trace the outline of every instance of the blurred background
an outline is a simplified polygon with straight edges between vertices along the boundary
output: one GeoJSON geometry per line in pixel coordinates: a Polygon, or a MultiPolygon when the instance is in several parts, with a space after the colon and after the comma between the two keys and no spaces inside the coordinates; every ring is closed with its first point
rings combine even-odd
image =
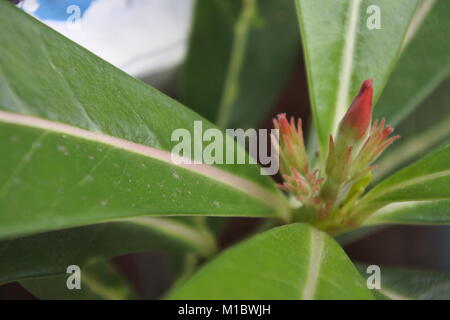
{"type": "Polygon", "coordinates": [[[75,42],[131,75],[145,80],[154,86],[162,88],[173,80],[175,71],[181,63],[187,48],[188,35],[192,14],[193,0],[149,0],[143,1],[131,0],[25,0],[18,3],[19,7],[75,42]]]}
{"type": "MultiPolygon", "coordinates": [[[[183,72],[190,41],[189,37],[195,10],[195,0],[186,0],[24,0],[16,5],[64,35],[132,76],[140,79],[202,113],[201,101],[194,101],[182,90],[190,90],[183,72]],[[79,8],[69,9],[72,4],[79,8]],[[68,17],[74,18],[68,22],[68,17]]],[[[450,273],[450,227],[442,226],[395,226],[370,230],[341,239],[349,256],[354,260],[369,264],[421,268],[450,273]]],[[[264,98],[267,103],[266,110],[271,110],[268,117],[257,119],[254,126],[270,129],[272,116],[282,112],[304,119],[304,123],[308,123],[310,116],[307,82],[297,26],[285,32],[286,40],[291,42],[283,45],[292,52],[288,55],[277,55],[273,58],[284,62],[275,78],[276,82],[272,95],[264,98]]],[[[169,286],[172,280],[171,265],[172,256],[162,253],[141,253],[114,258],[114,263],[127,277],[143,299],[158,298],[169,286]]],[[[218,232],[222,249],[227,247],[251,234],[263,220],[234,218],[224,223],[218,232]]],[[[424,101],[418,109],[426,113],[431,105],[437,102],[449,112],[450,98],[449,81],[445,81],[436,94],[424,101]]],[[[0,285],[0,298],[34,298],[17,284],[0,285]]],[[[217,40],[209,30],[204,30],[203,47],[220,50],[229,50],[226,43],[223,48],[215,44],[217,40]]],[[[398,130],[406,132],[416,130],[416,118],[411,118],[398,130]]],[[[216,68],[213,56],[205,59],[206,68],[216,68]]],[[[288,20],[291,13],[281,11],[276,15],[288,20]]],[[[205,95],[213,94],[205,83],[205,95]]],[[[273,59],[263,61],[264,65],[271,64],[273,59]]]]}

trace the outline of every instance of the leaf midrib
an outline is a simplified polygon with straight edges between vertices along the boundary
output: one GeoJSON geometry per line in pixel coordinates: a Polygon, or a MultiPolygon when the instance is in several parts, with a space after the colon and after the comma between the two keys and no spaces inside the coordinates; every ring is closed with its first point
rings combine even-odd
{"type": "Polygon", "coordinates": [[[428,14],[436,3],[438,0],[424,0],[418,7],[414,14],[404,38],[401,48],[401,51],[405,51],[404,50],[412,40],[424,21],[428,14]]]}
{"type": "Polygon", "coordinates": [[[120,138],[96,132],[93,132],[66,124],[26,115],[17,114],[5,111],[0,111],[0,122],[24,126],[63,134],[107,145],[166,163],[172,166],[176,166],[199,174],[247,194],[268,206],[275,209],[280,209],[280,197],[276,194],[253,182],[224,171],[215,167],[203,164],[196,164],[174,163],[170,152],[143,145],[120,138]]]}
{"type": "Polygon", "coordinates": [[[317,289],[322,261],[322,256],[324,245],[324,238],[322,233],[311,228],[310,231],[310,248],[309,261],[305,285],[304,286],[301,295],[301,300],[313,300],[317,289]]]}
{"type": "Polygon", "coordinates": [[[344,36],[345,41],[341,58],[341,67],[339,75],[339,86],[338,86],[336,102],[334,112],[331,134],[335,134],[338,125],[339,119],[341,119],[345,113],[348,103],[349,92],[352,74],[353,74],[353,65],[355,46],[357,37],[359,18],[359,13],[362,0],[351,0],[349,5],[348,20],[346,28],[347,28],[346,33],[342,36],[344,36]]]}
{"type": "Polygon", "coordinates": [[[389,187],[383,188],[379,193],[375,192],[371,194],[370,193],[365,197],[364,201],[369,201],[374,202],[378,198],[386,194],[412,185],[419,184],[432,180],[445,177],[450,176],[450,169],[441,171],[421,176],[395,184],[389,187]]]}
{"type": "Polygon", "coordinates": [[[236,98],[238,89],[238,82],[241,71],[247,44],[248,35],[251,21],[255,15],[256,5],[255,0],[243,0],[243,8],[239,17],[234,26],[233,39],[230,56],[230,60],[227,69],[223,86],[222,95],[220,99],[216,122],[219,128],[225,129],[230,119],[232,108],[236,98]]]}

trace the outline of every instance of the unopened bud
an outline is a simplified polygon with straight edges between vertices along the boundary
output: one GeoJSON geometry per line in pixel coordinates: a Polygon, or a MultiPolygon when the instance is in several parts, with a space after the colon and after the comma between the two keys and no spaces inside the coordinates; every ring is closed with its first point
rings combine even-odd
{"type": "Polygon", "coordinates": [[[293,117],[288,121],[285,114],[279,114],[275,120],[274,118],[274,127],[280,130],[280,145],[275,147],[279,152],[281,159],[281,172],[284,174],[290,174],[291,167],[295,168],[298,172],[303,173],[308,172],[308,161],[305,149],[303,137],[302,124],[301,120],[299,118],[296,125],[293,117]]]}
{"type": "Polygon", "coordinates": [[[338,139],[342,139],[346,140],[348,144],[356,143],[364,137],[369,129],[371,124],[373,91],[372,80],[370,79],[364,81],[358,94],[353,101],[347,112],[343,118],[339,126],[338,139]]]}

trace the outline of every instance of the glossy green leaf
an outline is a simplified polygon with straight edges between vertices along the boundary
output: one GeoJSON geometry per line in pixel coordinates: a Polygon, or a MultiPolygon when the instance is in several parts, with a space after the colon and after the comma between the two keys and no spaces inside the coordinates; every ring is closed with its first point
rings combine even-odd
{"type": "MultiPolygon", "coordinates": [[[[0,3],[0,110],[0,146],[3,155],[0,160],[0,238],[10,237],[143,215],[168,215],[273,216],[284,213],[282,196],[269,177],[261,175],[258,165],[175,165],[171,159],[171,150],[179,141],[171,141],[171,135],[176,128],[186,128],[196,142],[201,139],[194,135],[194,120],[202,121],[203,131],[214,126],[177,102],[118,70],[6,2],[0,3]]],[[[231,139],[227,137],[227,148],[236,148],[231,139]]]]}
{"type": "Polygon", "coordinates": [[[40,299],[47,300],[119,300],[136,299],[134,292],[127,281],[116,269],[113,265],[103,261],[92,263],[85,267],[80,269],[80,289],[73,289],[69,290],[67,286],[67,281],[71,273],[37,279],[24,280],[19,283],[34,296],[40,299]]]}
{"type": "Polygon", "coordinates": [[[191,253],[206,257],[215,252],[215,241],[210,233],[203,226],[194,224],[188,220],[168,218],[151,218],[143,217],[128,220],[55,231],[16,239],[12,239],[0,242],[0,261],[6,262],[0,264],[0,284],[18,280],[52,275],[65,274],[67,266],[74,264],[83,267],[93,259],[101,258],[105,259],[123,254],[153,251],[162,251],[180,254],[191,253]]]}
{"type": "Polygon", "coordinates": [[[182,101],[207,118],[222,127],[252,127],[259,123],[273,104],[299,56],[300,45],[298,26],[295,15],[294,5],[291,0],[197,0],[188,56],[184,68],[184,76],[182,88],[182,101]]]}
{"type": "Polygon", "coordinates": [[[406,47],[392,75],[387,83],[386,88],[381,96],[377,107],[374,111],[376,117],[385,117],[389,123],[394,125],[400,122],[420,104],[450,73],[450,41],[448,41],[448,33],[450,29],[450,20],[448,16],[450,9],[450,2],[439,0],[423,0],[419,7],[412,22],[406,38],[406,47]]]}
{"type": "Polygon", "coordinates": [[[384,226],[370,226],[368,227],[362,227],[340,234],[335,237],[335,239],[341,246],[345,246],[358,241],[374,234],[384,229],[384,226]]]}
{"type": "Polygon", "coordinates": [[[439,225],[450,224],[450,199],[448,200],[439,200],[417,201],[398,202],[390,204],[373,213],[364,223],[365,225],[384,224],[406,224],[429,225],[439,225]]]}
{"type": "Polygon", "coordinates": [[[303,224],[291,224],[269,230],[231,248],[203,267],[182,285],[169,294],[168,298],[173,299],[291,299],[295,300],[316,299],[371,299],[372,295],[355,268],[340,246],[325,234],[303,224]]]}
{"type": "Polygon", "coordinates": [[[362,82],[368,78],[374,78],[375,98],[379,96],[399,55],[404,36],[419,1],[413,0],[400,0],[396,1],[386,0],[356,0],[346,1],[324,0],[295,0],[296,2],[305,55],[314,122],[322,152],[321,156],[323,161],[327,151],[329,135],[336,131],[338,123],[345,113],[352,99],[356,94],[362,82]],[[380,29],[371,29],[367,26],[372,26],[377,13],[380,12],[381,24],[380,29]]]}
{"type": "MultiPolygon", "coordinates": [[[[381,267],[381,289],[376,290],[378,299],[389,300],[446,300],[450,299],[450,275],[436,272],[429,271],[408,269],[385,267],[381,267]]],[[[363,275],[367,275],[365,272],[366,268],[362,266],[358,266],[358,267],[363,275]]]]}
{"type": "Polygon", "coordinates": [[[375,171],[375,180],[384,177],[394,170],[412,163],[445,141],[450,138],[450,79],[446,79],[416,110],[402,121],[400,125],[395,127],[395,133],[400,135],[401,137],[381,158],[379,162],[377,163],[378,167],[375,171]]]}
{"type": "Polygon", "coordinates": [[[450,191],[449,187],[450,181],[450,144],[447,142],[446,144],[415,163],[395,173],[380,183],[369,192],[362,201],[364,205],[383,204],[394,202],[433,200],[450,200],[450,191]]]}

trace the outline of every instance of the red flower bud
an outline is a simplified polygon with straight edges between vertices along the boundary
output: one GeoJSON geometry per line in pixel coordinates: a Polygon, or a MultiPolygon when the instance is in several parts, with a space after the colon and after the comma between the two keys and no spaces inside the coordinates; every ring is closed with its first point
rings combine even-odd
{"type": "MultiPolygon", "coordinates": [[[[274,145],[279,153],[281,160],[281,165],[280,169],[283,174],[289,174],[291,166],[295,168],[300,172],[303,173],[308,171],[308,161],[305,149],[303,138],[302,123],[299,118],[296,124],[292,116],[289,122],[285,114],[279,114],[273,121],[275,128],[280,130],[280,138],[279,145],[274,145]]],[[[276,138],[274,143],[276,144],[276,138]]]]}
{"type": "Polygon", "coordinates": [[[371,122],[372,108],[373,88],[371,79],[364,81],[358,94],[353,101],[350,107],[340,123],[339,129],[339,133],[345,136],[345,138],[355,141],[359,141],[367,132],[370,127],[371,122]]]}
{"type": "Polygon", "coordinates": [[[355,98],[339,125],[338,132],[335,140],[330,134],[329,147],[325,167],[310,171],[303,139],[302,124],[299,118],[297,125],[292,117],[289,121],[284,114],[280,114],[274,121],[274,127],[279,130],[279,136],[273,136],[273,142],[280,156],[280,169],[283,181],[278,187],[296,197],[301,203],[296,220],[311,223],[318,228],[333,233],[352,228],[360,221],[355,218],[360,213],[356,208],[359,199],[371,181],[373,165],[371,165],[389,145],[393,143],[399,136],[390,137],[393,131],[392,127],[385,125],[384,119],[380,121],[376,120],[371,125],[373,92],[372,79],[364,81],[358,94],[355,98]]]}

